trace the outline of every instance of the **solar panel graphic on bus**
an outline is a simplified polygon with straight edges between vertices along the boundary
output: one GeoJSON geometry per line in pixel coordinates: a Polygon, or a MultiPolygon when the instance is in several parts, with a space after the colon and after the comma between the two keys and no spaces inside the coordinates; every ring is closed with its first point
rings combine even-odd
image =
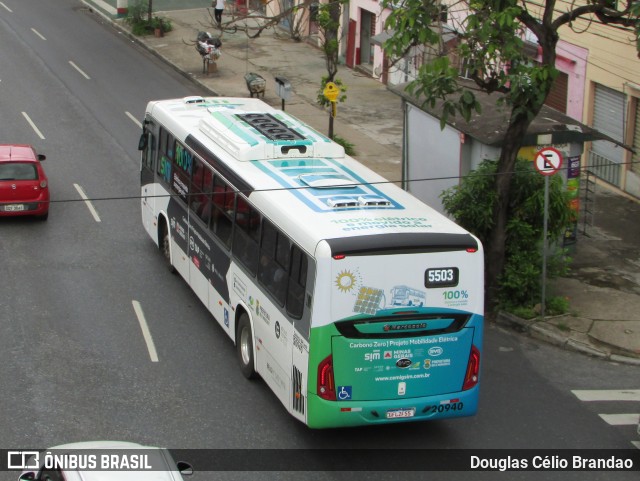
{"type": "Polygon", "coordinates": [[[380,308],[381,301],[384,294],[383,290],[369,287],[360,287],[354,308],[354,312],[358,312],[366,314],[375,314],[380,308]]]}

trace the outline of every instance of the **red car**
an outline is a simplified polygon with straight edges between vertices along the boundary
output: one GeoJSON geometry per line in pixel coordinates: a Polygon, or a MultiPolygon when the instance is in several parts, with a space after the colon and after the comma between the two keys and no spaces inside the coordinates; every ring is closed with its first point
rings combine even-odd
{"type": "Polygon", "coordinates": [[[0,144],[0,217],[5,216],[27,215],[36,216],[45,221],[48,216],[50,196],[49,195],[48,180],[40,162],[46,159],[45,155],[36,153],[32,146],[21,144],[0,144]]]}

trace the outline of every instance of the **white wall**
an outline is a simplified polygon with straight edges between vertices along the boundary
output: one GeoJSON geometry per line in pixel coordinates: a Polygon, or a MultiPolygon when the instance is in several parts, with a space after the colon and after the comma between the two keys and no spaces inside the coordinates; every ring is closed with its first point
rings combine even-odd
{"type": "Polygon", "coordinates": [[[406,131],[406,170],[407,190],[427,204],[440,212],[444,213],[440,195],[445,189],[458,184],[458,178],[460,174],[460,132],[448,126],[441,130],[439,121],[411,104],[407,104],[406,131]],[[435,180],[413,181],[417,179],[441,179],[435,180]]]}

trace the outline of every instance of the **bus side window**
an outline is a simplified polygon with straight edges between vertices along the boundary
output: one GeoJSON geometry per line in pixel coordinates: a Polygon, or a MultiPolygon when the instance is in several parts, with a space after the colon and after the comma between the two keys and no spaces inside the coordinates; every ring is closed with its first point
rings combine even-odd
{"type": "Polygon", "coordinates": [[[256,274],[258,265],[260,220],[260,214],[250,206],[248,202],[243,196],[236,195],[235,227],[233,233],[233,245],[232,250],[237,259],[250,271],[252,275],[256,274]]]}
{"type": "Polygon", "coordinates": [[[304,299],[307,275],[308,263],[307,257],[297,246],[293,246],[292,250],[290,276],[286,302],[287,312],[290,316],[299,320],[302,316],[304,308],[304,299]]]}
{"type": "Polygon", "coordinates": [[[211,229],[215,236],[223,242],[225,246],[230,247],[234,212],[234,199],[235,195],[231,188],[217,175],[213,177],[212,198],[212,202],[211,229]]]}
{"type": "Polygon", "coordinates": [[[160,152],[166,155],[170,160],[174,160],[175,150],[175,145],[176,141],[174,137],[168,132],[164,128],[160,128],[159,143],[158,147],[160,152]]]}
{"type": "Polygon", "coordinates": [[[155,138],[153,134],[149,131],[145,131],[144,136],[145,136],[144,147],[142,153],[142,167],[152,173],[154,172],[155,146],[155,138]]]}
{"type": "Polygon", "coordinates": [[[165,129],[164,128],[160,128],[159,139],[159,143],[158,147],[161,153],[162,153],[166,154],[167,150],[167,140],[169,135],[165,129]]]}
{"type": "Polygon", "coordinates": [[[193,173],[191,181],[191,185],[189,199],[189,208],[202,220],[208,224],[209,218],[211,212],[210,197],[211,187],[203,188],[203,183],[205,178],[205,174],[208,170],[201,161],[194,157],[193,162],[193,173]]]}
{"type": "Polygon", "coordinates": [[[161,128],[160,130],[158,148],[158,154],[157,173],[165,184],[171,186],[172,174],[172,165],[170,159],[167,155],[167,144],[169,135],[165,129],[161,128]]]}
{"type": "Polygon", "coordinates": [[[262,240],[260,250],[260,263],[258,269],[258,279],[261,285],[266,288],[268,292],[272,294],[280,306],[284,306],[287,282],[287,270],[288,264],[282,264],[278,258],[278,251],[284,249],[289,250],[289,240],[284,234],[278,231],[272,224],[264,219],[262,229],[262,240]]]}
{"type": "Polygon", "coordinates": [[[175,154],[175,144],[176,142],[174,137],[170,134],[167,135],[167,140],[166,153],[168,158],[172,160],[174,160],[175,154]]]}

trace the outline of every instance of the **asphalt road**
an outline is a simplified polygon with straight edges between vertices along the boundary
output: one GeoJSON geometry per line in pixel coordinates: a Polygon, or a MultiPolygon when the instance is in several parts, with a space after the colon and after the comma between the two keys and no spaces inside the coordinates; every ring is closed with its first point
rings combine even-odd
{"type": "MultiPolygon", "coordinates": [[[[140,223],[138,151],[139,122],[149,99],[200,94],[195,86],[112,29],[73,0],[1,0],[0,11],[0,142],[28,142],[47,155],[44,166],[49,176],[53,202],[48,222],[0,218],[0,448],[44,448],[62,443],[98,439],[119,439],[178,449],[231,448],[316,449],[320,448],[531,449],[629,449],[635,434],[630,426],[610,426],[599,417],[601,407],[616,413],[639,410],[620,400],[597,405],[581,402],[571,390],[637,389],[638,368],[616,365],[546,346],[494,327],[486,328],[480,412],[475,418],[370,428],[312,431],[291,418],[262,381],[246,382],[236,364],[234,346],[179,276],[170,274],[140,223]],[[150,331],[157,362],[142,332],[141,312],[150,331]],[[81,191],[91,202],[82,202],[81,191]]],[[[244,479],[253,475],[266,479],[360,479],[362,473],[223,473],[198,473],[191,479],[244,479]]],[[[599,472],[545,473],[545,479],[610,479],[611,473],[599,472]]],[[[421,473],[384,472],[369,476],[376,479],[425,479],[421,473]]],[[[469,479],[468,471],[430,474],[433,479],[469,479]]],[[[540,479],[540,472],[503,473],[504,479],[540,479]]],[[[638,473],[616,473],[616,479],[636,479],[638,473]]],[[[15,479],[14,473],[0,473],[0,479],[15,479]]],[[[495,479],[498,473],[487,473],[486,479],[495,479]]]]}

